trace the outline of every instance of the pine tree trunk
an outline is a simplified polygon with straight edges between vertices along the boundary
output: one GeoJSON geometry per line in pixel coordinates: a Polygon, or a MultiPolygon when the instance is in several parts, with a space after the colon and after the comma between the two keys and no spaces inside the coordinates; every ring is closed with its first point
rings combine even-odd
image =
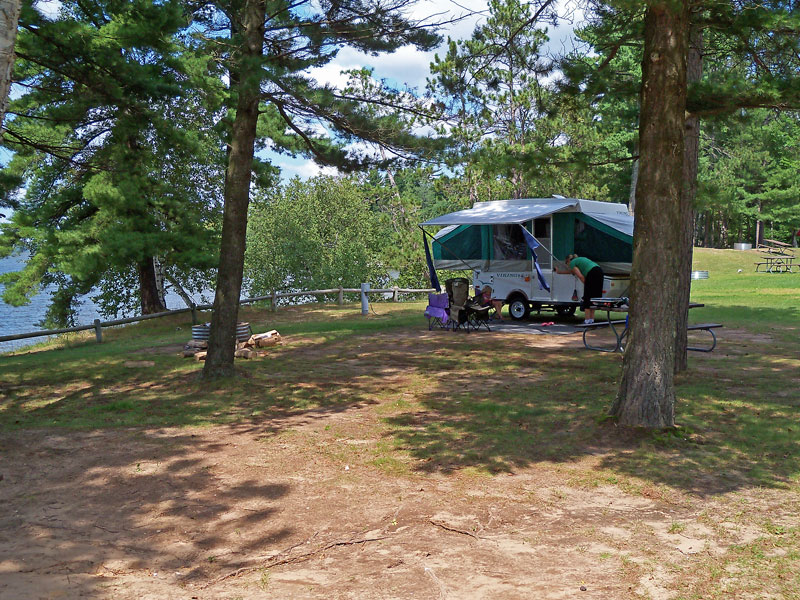
{"type": "Polygon", "coordinates": [[[1,133],[8,102],[14,58],[14,51],[21,4],[21,0],[0,0],[0,131],[1,133]]]}
{"type": "Polygon", "coordinates": [[[238,95],[237,107],[231,138],[231,145],[225,183],[223,223],[218,274],[207,356],[203,371],[203,379],[233,376],[234,372],[234,357],[239,304],[242,282],[249,198],[260,92],[260,68],[258,59],[262,54],[265,14],[265,4],[263,0],[248,0],[244,3],[242,31],[245,43],[233,56],[239,70],[236,87],[238,95]]]}
{"type": "Polygon", "coordinates": [[[164,273],[164,277],[167,282],[171,285],[174,290],[182,299],[188,308],[192,308],[195,304],[193,299],[186,291],[183,287],[178,279],[174,277],[165,269],[164,273]]]}
{"type": "Polygon", "coordinates": [[[638,158],[633,161],[632,171],[630,191],[629,195],[628,210],[631,215],[635,215],[635,203],[636,199],[635,195],[636,191],[636,186],[638,182],[639,168],[639,160],[638,158]]]}
{"type": "MultiPolygon", "coordinates": [[[[696,196],[699,155],[700,118],[690,114],[686,121],[684,149],[683,184],[680,203],[682,239],[678,271],[678,287],[679,303],[677,313],[675,352],[675,374],[688,369],[687,334],[693,252],[694,201],[696,196]]],[[[700,81],[702,77],[702,63],[703,29],[698,25],[693,25],[691,29],[687,65],[687,85],[700,81]]]]}
{"type": "Polygon", "coordinates": [[[674,370],[676,318],[679,300],[677,293],[679,261],[682,241],[680,203],[682,183],[686,97],[686,60],[688,45],[688,14],[687,1],[650,3],[646,12],[642,80],[639,146],[640,150],[640,168],[637,194],[631,289],[630,338],[624,356],[620,389],[611,411],[621,425],[661,428],[674,426],[674,370]]]}
{"type": "Polygon", "coordinates": [[[160,297],[156,277],[156,271],[152,257],[148,258],[138,265],[141,308],[143,315],[164,312],[166,308],[160,297]]]}
{"type": "Polygon", "coordinates": [[[755,247],[757,247],[763,243],[764,237],[764,222],[760,218],[761,209],[761,205],[759,202],[758,210],[759,216],[756,221],[755,236],[755,247]]]}

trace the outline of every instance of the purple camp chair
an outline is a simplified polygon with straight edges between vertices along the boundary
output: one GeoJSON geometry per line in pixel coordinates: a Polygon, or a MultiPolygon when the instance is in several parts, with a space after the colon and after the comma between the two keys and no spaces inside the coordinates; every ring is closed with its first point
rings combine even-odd
{"type": "Polygon", "coordinates": [[[429,329],[430,331],[434,325],[444,329],[449,318],[449,298],[447,293],[438,294],[434,293],[429,293],[429,303],[425,310],[425,317],[428,319],[429,329]]]}

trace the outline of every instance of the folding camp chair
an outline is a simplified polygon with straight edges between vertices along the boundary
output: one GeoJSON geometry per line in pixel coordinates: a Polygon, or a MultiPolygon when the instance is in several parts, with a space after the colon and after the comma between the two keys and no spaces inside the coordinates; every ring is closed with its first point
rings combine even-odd
{"type": "Polygon", "coordinates": [[[425,316],[428,320],[428,326],[430,331],[434,325],[444,329],[447,325],[449,314],[448,310],[449,306],[449,297],[447,293],[436,294],[430,292],[428,305],[425,310],[425,316]]]}
{"type": "Polygon", "coordinates": [[[464,327],[468,333],[469,331],[468,310],[467,305],[469,298],[469,280],[465,278],[453,278],[445,281],[445,285],[450,302],[449,311],[449,318],[446,325],[454,330],[464,327]]]}
{"type": "Polygon", "coordinates": [[[477,330],[484,326],[487,331],[491,331],[489,325],[490,315],[490,311],[494,309],[492,305],[482,306],[481,307],[476,298],[470,301],[467,305],[467,316],[469,325],[473,330],[477,330]]]}

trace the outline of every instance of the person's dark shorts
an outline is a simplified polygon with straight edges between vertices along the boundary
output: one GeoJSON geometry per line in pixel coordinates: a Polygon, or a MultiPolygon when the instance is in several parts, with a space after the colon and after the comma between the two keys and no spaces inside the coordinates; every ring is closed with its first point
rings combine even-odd
{"type": "Polygon", "coordinates": [[[584,289],[584,293],[580,307],[582,311],[585,310],[589,307],[591,298],[597,298],[602,296],[603,289],[604,275],[602,269],[599,267],[593,267],[585,277],[584,289]]]}

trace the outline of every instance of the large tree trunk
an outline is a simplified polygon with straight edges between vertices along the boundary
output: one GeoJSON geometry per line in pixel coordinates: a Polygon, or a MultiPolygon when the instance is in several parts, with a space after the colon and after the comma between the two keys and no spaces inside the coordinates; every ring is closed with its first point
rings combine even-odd
{"type": "Polygon", "coordinates": [[[14,52],[21,4],[21,0],[0,0],[0,131],[1,133],[8,101],[14,57],[14,52]]]}
{"type": "Polygon", "coordinates": [[[640,168],[637,193],[631,286],[630,338],[624,357],[620,389],[611,411],[621,425],[661,428],[674,426],[674,362],[679,258],[682,238],[680,202],[682,183],[686,97],[686,61],[688,41],[688,14],[687,1],[677,2],[654,2],[648,6],[645,22],[640,128],[640,168]]]}
{"type": "Polygon", "coordinates": [[[141,307],[142,314],[153,314],[166,311],[166,308],[159,293],[156,277],[156,271],[153,258],[148,258],[138,265],[141,307]]]}
{"type": "Polygon", "coordinates": [[[236,338],[236,327],[243,273],[248,208],[260,94],[260,63],[258,59],[263,53],[265,6],[264,0],[248,0],[244,3],[242,32],[243,44],[233,57],[239,71],[235,90],[238,94],[237,109],[232,131],[230,152],[225,184],[223,222],[219,266],[207,357],[203,371],[203,378],[227,377],[234,375],[234,357],[236,338]]]}
{"type": "MultiPolygon", "coordinates": [[[[693,234],[694,224],[694,205],[697,189],[699,154],[700,118],[691,113],[686,120],[684,151],[683,184],[680,203],[682,240],[678,270],[678,283],[677,292],[679,296],[677,315],[675,349],[675,374],[688,369],[687,334],[694,238],[693,234]]],[[[698,24],[691,25],[687,65],[687,86],[702,80],[702,67],[703,30],[698,24]]]]}

